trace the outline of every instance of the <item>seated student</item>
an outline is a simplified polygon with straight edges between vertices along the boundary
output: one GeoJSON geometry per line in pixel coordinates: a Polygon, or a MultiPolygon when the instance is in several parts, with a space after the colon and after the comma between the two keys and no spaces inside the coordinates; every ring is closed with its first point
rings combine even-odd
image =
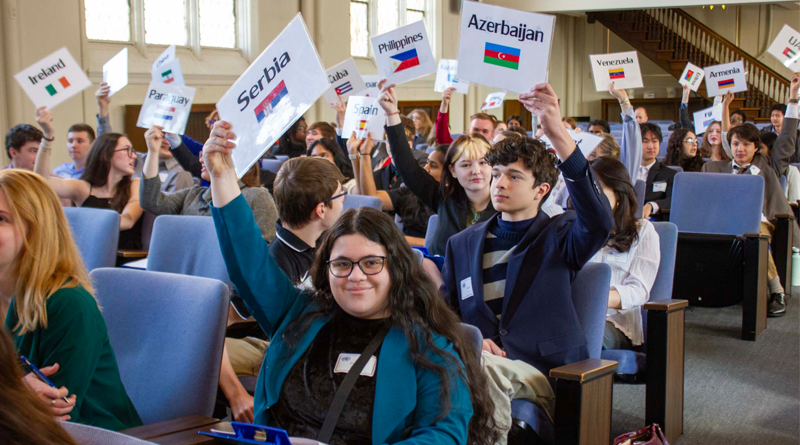
{"type": "Polygon", "coordinates": [[[720,121],[713,121],[707,128],[703,136],[703,140],[701,148],[701,155],[705,158],[709,158],[713,161],[730,161],[730,159],[722,146],[722,126],[720,121]]]}
{"type": "MultiPolygon", "coordinates": [[[[746,114],[742,111],[737,109],[732,112],[729,119],[730,127],[732,128],[745,123],[747,119],[746,114]]],[[[727,94],[726,97],[727,100],[727,94]]]]}
{"type": "Polygon", "coordinates": [[[494,138],[503,133],[504,131],[508,130],[508,126],[505,122],[500,121],[499,123],[498,121],[494,130],[493,137],[494,138]]]}
{"type": "Polygon", "coordinates": [[[84,172],[80,179],[63,179],[51,176],[49,164],[54,136],[53,117],[46,107],[39,107],[36,111],[36,118],[44,133],[36,160],[34,171],[44,176],[60,198],[69,200],[79,207],[89,207],[116,210],[120,215],[120,224],[119,249],[141,249],[142,211],[139,202],[139,179],[130,179],[135,170],[136,156],[128,138],[119,133],[106,133],[97,138],[92,145],[84,172]]]}
{"type": "Polygon", "coordinates": [[[645,219],[651,218],[660,221],[667,221],[671,202],[673,182],[677,171],[670,168],[662,161],[656,160],[660,150],[662,135],[660,128],[656,125],[651,123],[640,124],[642,139],[642,162],[637,179],[646,181],[645,198],[645,203],[642,214],[645,219]]]}
{"type": "Polygon", "coordinates": [[[450,237],[474,224],[487,220],[495,213],[490,196],[490,168],[484,158],[491,147],[485,138],[479,134],[472,136],[462,135],[450,145],[444,160],[440,183],[414,161],[412,151],[404,142],[403,128],[398,115],[397,99],[393,84],[383,81],[378,85],[382,89],[379,104],[388,116],[386,131],[389,144],[393,150],[393,160],[406,186],[424,203],[438,214],[438,221],[434,236],[434,241],[430,253],[434,255],[444,255],[447,241],[450,237]]]}
{"type": "Polygon", "coordinates": [[[336,129],[329,123],[320,121],[312,124],[308,127],[305,140],[307,148],[310,148],[313,143],[320,139],[328,139],[336,142],[336,129]]]}
{"type": "Polygon", "coordinates": [[[120,430],[141,425],[141,421],[123,386],[104,320],[92,294],[91,282],[71,235],[68,223],[55,193],[43,178],[31,172],[16,170],[0,171],[0,272],[0,299],[10,302],[5,319],[5,329],[11,335],[18,354],[26,356],[37,368],[53,367],[49,378],[57,388],[65,387],[71,396],[68,403],[61,399],[50,399],[51,411],[62,410],[58,415],[69,415],[71,421],[113,430],[120,430]]]}
{"type": "Polygon", "coordinates": [[[610,134],[611,132],[609,123],[603,120],[592,120],[589,124],[588,132],[597,136],[601,136],[604,134],[610,134]]]}
{"type": "Polygon", "coordinates": [[[5,135],[5,146],[7,154],[11,161],[8,165],[3,168],[7,169],[18,168],[28,170],[33,170],[37,153],[42,139],[42,133],[39,129],[27,124],[20,124],[11,128],[5,135]]]}
{"type": "Polygon", "coordinates": [[[556,153],[546,148],[542,142],[531,138],[509,138],[497,144],[486,156],[492,168],[491,198],[498,213],[490,219],[453,236],[447,244],[443,274],[445,283],[442,290],[453,308],[460,313],[462,320],[479,328],[484,336],[484,350],[498,355],[503,350],[509,359],[526,361],[547,376],[551,368],[588,358],[585,335],[573,307],[570,284],[575,275],[604,244],[613,227],[613,221],[608,200],[601,191],[590,166],[562,124],[557,97],[549,84],[538,84],[528,93],[520,94],[520,100],[527,109],[537,116],[556,153]],[[541,203],[546,199],[558,177],[557,166],[563,172],[574,209],[552,218],[540,210],[541,203]]]}
{"type": "Polygon", "coordinates": [[[513,126],[509,126],[507,131],[510,132],[515,133],[519,135],[524,137],[528,136],[527,132],[525,131],[523,127],[515,125],[511,125],[513,126]]]}
{"type": "Polygon", "coordinates": [[[636,121],[640,124],[648,122],[649,118],[647,112],[647,110],[643,107],[637,107],[635,110],[635,117],[636,121]]]}
{"type": "MultiPolygon", "coordinates": [[[[49,410],[51,401],[60,398],[48,399],[44,403],[40,398],[44,395],[33,391],[24,384],[19,361],[19,355],[5,331],[0,330],[0,373],[3,377],[0,381],[0,416],[3,420],[0,424],[0,437],[3,437],[5,445],[26,445],[30,444],[45,445],[77,445],[70,436],[59,424],[49,410]]],[[[62,420],[69,420],[69,414],[62,416],[57,416],[62,420]]],[[[31,373],[26,378],[36,378],[31,373]]]]}
{"type": "Polygon", "coordinates": [[[74,124],[68,129],[67,140],[68,153],[73,162],[67,162],[55,168],[52,173],[64,179],[79,179],[82,174],[85,167],[90,148],[96,137],[94,129],[90,126],[86,124],[74,124]]]}
{"type": "Polygon", "coordinates": [[[318,247],[311,273],[314,291],[297,290],[277,264],[252,220],[251,210],[240,196],[230,156],[235,136],[229,123],[218,121],[203,151],[210,169],[214,203],[213,214],[224,257],[234,283],[263,329],[273,338],[259,375],[255,405],[255,423],[286,429],[290,435],[317,439],[331,444],[394,443],[408,439],[408,443],[493,443],[498,435],[492,419],[494,408],[486,389],[486,379],[456,317],[444,303],[390,217],[370,207],[346,211],[336,222],[318,247]],[[369,344],[381,343],[376,359],[356,382],[330,437],[318,437],[335,393],[345,376],[335,357],[363,351],[369,344]],[[415,391],[399,391],[395,389],[413,387],[415,391]]]}
{"type": "Polygon", "coordinates": [[[326,138],[321,138],[312,143],[309,147],[307,154],[310,157],[319,157],[328,161],[334,164],[344,177],[342,182],[345,189],[348,193],[358,193],[356,186],[357,182],[354,176],[353,167],[348,159],[342,153],[339,147],[334,140],[326,138]]]}
{"type": "Polygon", "coordinates": [[[425,144],[431,132],[433,125],[430,117],[427,112],[421,109],[415,109],[407,116],[413,121],[414,127],[414,136],[412,144],[412,148],[416,149],[418,145],[425,144]]]}
{"type": "MultiPolygon", "coordinates": [[[[727,141],[723,146],[731,157],[732,161],[718,161],[705,163],[702,172],[746,174],[758,175],[764,177],[764,199],[760,232],[771,237],[777,214],[793,214],[784,193],[778,177],[786,174],[791,156],[795,151],[798,125],[798,91],[800,87],[800,73],[794,73],[791,80],[789,98],[781,134],[775,142],[769,158],[760,152],[761,146],[760,133],[753,124],[744,124],[728,129],[727,108],[733,96],[730,92],[723,102],[723,134],[727,141]]],[[[786,309],[784,290],[781,285],[773,258],[771,253],[768,257],[768,274],[770,295],[767,314],[771,317],[779,317],[785,315],[786,309]]],[[[797,224],[792,224],[794,237],[800,236],[797,224]]]]}
{"type": "MultiPolygon", "coordinates": [[[[436,140],[438,144],[449,144],[453,142],[450,132],[449,125],[449,106],[454,88],[446,88],[442,94],[442,101],[438,112],[436,124],[436,140]]],[[[479,112],[470,117],[470,123],[467,134],[471,136],[480,135],[489,142],[493,137],[496,121],[494,117],[483,112],[479,112]]]]}
{"type": "Polygon", "coordinates": [[[667,144],[666,156],[664,162],[668,166],[679,166],[686,172],[697,172],[701,171],[705,161],[700,154],[698,148],[698,141],[697,137],[693,131],[682,128],[676,130],[671,134],[667,144]]]}
{"type": "Polygon", "coordinates": [[[514,126],[524,127],[522,125],[522,120],[520,116],[518,115],[511,115],[506,122],[509,127],[514,126]]]}
{"type": "Polygon", "coordinates": [[[597,252],[590,262],[605,263],[611,267],[611,285],[603,343],[605,349],[630,349],[643,343],[643,330],[641,308],[650,298],[650,293],[658,270],[660,259],[659,237],[652,223],[645,219],[636,220],[635,215],[638,205],[637,197],[624,165],[610,158],[600,158],[592,164],[592,168],[611,206],[614,219],[614,227],[608,240],[603,248],[597,252]]]}
{"type": "MultiPolygon", "coordinates": [[[[761,133],[771,133],[776,135],[780,135],[787,106],[783,104],[776,104],[771,108],[770,119],[770,125],[761,129],[761,133]]],[[[792,155],[791,162],[796,163],[800,162],[800,136],[797,139],[795,153],[792,155]]]]}
{"type": "Polygon", "coordinates": [[[307,149],[305,141],[306,139],[306,124],[305,119],[301,116],[279,139],[277,149],[271,149],[269,153],[272,155],[286,155],[292,158],[301,156],[306,154],[307,149]]]}

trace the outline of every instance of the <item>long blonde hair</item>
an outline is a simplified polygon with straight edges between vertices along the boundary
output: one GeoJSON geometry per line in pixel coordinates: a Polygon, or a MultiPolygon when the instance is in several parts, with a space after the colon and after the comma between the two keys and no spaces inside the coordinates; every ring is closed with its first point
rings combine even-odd
{"type": "Polygon", "coordinates": [[[54,191],[42,177],[34,173],[19,169],[0,170],[0,191],[5,193],[10,209],[11,216],[16,227],[24,234],[22,246],[14,270],[17,280],[15,290],[16,310],[19,321],[13,328],[20,335],[41,328],[47,328],[46,300],[59,289],[82,286],[92,294],[92,289],[88,274],[71,235],[69,226],[59,200],[54,191]]]}

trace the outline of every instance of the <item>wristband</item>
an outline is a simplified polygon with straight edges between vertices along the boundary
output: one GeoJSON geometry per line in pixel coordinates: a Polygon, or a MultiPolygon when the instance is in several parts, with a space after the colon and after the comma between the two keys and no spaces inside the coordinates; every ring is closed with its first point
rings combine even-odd
{"type": "Polygon", "coordinates": [[[400,114],[400,112],[398,109],[397,111],[390,113],[386,113],[385,116],[388,116],[386,117],[393,115],[400,114]]]}
{"type": "Polygon", "coordinates": [[[798,99],[789,99],[788,103],[791,104],[798,104],[798,99]]]}
{"type": "Polygon", "coordinates": [[[624,101],[619,102],[620,106],[624,106],[626,103],[630,105],[630,101],[631,100],[627,99],[624,101]]]}
{"type": "Polygon", "coordinates": [[[48,138],[43,135],[42,139],[49,142],[53,142],[54,141],[54,137],[52,138],[48,138]]]}
{"type": "Polygon", "coordinates": [[[348,155],[350,160],[354,160],[358,159],[358,155],[354,154],[350,154],[348,155]]]}
{"type": "Polygon", "coordinates": [[[371,156],[371,154],[363,152],[358,151],[360,152],[358,153],[362,156],[371,156]]]}

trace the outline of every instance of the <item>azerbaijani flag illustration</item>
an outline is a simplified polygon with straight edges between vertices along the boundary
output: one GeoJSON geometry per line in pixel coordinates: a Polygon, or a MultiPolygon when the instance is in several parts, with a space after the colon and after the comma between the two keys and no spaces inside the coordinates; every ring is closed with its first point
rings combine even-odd
{"type": "Polygon", "coordinates": [[[167,121],[173,120],[175,110],[177,109],[175,107],[165,106],[159,105],[156,109],[154,117],[160,119],[167,121]]]}
{"type": "Polygon", "coordinates": [[[786,47],[782,54],[788,58],[792,58],[796,56],[797,54],[797,52],[792,49],[788,47],[786,47]]]}
{"type": "Polygon", "coordinates": [[[352,91],[353,89],[350,82],[348,81],[335,88],[334,89],[337,95],[341,95],[346,93],[352,91]]]}
{"type": "Polygon", "coordinates": [[[256,106],[254,110],[255,115],[259,123],[272,113],[274,109],[285,96],[289,94],[284,81],[282,80],[259,105],[256,106]]]}
{"type": "MultiPolygon", "coordinates": [[[[45,88],[47,92],[48,92],[50,96],[57,94],[57,91],[53,84],[48,84],[45,88]]],[[[58,81],[62,87],[64,89],[70,86],[70,84],[66,78],[67,77],[61,77],[58,81]]]]}
{"type": "Polygon", "coordinates": [[[162,82],[166,84],[168,84],[174,81],[174,77],[173,76],[172,71],[171,69],[161,73],[162,82]]]}
{"type": "Polygon", "coordinates": [[[521,50],[517,48],[486,42],[485,45],[484,58],[484,62],[491,64],[516,70],[518,70],[521,50]]]}
{"type": "Polygon", "coordinates": [[[735,84],[734,79],[730,78],[732,79],[727,79],[718,81],[718,88],[720,88],[720,89],[733,87],[735,84]]]}
{"type": "Polygon", "coordinates": [[[684,80],[689,81],[691,81],[692,77],[694,73],[692,70],[688,70],[687,75],[686,75],[684,80]]]}
{"type": "Polygon", "coordinates": [[[623,79],[625,78],[624,69],[622,68],[616,68],[612,69],[609,69],[609,73],[610,79],[623,79]]]}
{"type": "Polygon", "coordinates": [[[416,49],[410,49],[410,50],[394,55],[389,58],[393,59],[393,63],[394,69],[393,74],[407,69],[416,66],[420,65],[420,64],[416,49]]]}

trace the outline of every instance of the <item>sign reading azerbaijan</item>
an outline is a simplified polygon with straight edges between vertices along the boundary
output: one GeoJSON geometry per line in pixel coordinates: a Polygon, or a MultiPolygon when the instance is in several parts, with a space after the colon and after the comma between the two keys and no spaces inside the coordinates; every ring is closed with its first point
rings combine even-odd
{"type": "Polygon", "coordinates": [[[247,69],[216,104],[221,119],[230,123],[237,137],[234,141],[237,147],[232,155],[237,175],[241,178],[279,138],[299,118],[314,104],[331,85],[316,49],[312,42],[302,16],[299,12],[290,23],[247,69]]]}
{"type": "Polygon", "coordinates": [[[794,72],[800,71],[800,33],[788,25],[784,26],[769,47],[768,52],[777,59],[785,66],[794,72]]]}
{"type": "Polygon", "coordinates": [[[380,76],[387,79],[390,83],[399,84],[437,71],[437,65],[432,53],[429,40],[423,22],[419,21],[372,38],[371,42],[376,63],[380,76]]]}
{"type": "Polygon", "coordinates": [[[195,89],[190,87],[170,85],[151,80],[137,121],[137,127],[148,128],[154,125],[163,127],[164,131],[168,133],[183,134],[191,111],[191,107],[195,93],[195,89]]]}
{"type": "Polygon", "coordinates": [[[616,89],[635,88],[643,87],[643,83],[638,60],[638,55],[636,51],[618,53],[594,55],[590,55],[590,61],[597,92],[607,91],[610,83],[614,82],[616,89]]]}
{"type": "Polygon", "coordinates": [[[37,108],[41,106],[46,106],[51,109],[65,100],[77,94],[92,84],[84,72],[66,48],[62,48],[17,73],[14,77],[37,108]]]}
{"type": "Polygon", "coordinates": [[[526,12],[475,2],[463,2],[462,6],[460,39],[458,55],[458,79],[520,93],[529,91],[534,85],[548,81],[548,68],[555,24],[555,16],[526,12]]]}
{"type": "Polygon", "coordinates": [[[747,84],[743,62],[737,61],[735,62],[727,63],[704,68],[706,75],[705,84],[706,82],[707,95],[711,97],[726,94],[730,92],[736,93],[737,92],[747,91],[747,84]]]}

